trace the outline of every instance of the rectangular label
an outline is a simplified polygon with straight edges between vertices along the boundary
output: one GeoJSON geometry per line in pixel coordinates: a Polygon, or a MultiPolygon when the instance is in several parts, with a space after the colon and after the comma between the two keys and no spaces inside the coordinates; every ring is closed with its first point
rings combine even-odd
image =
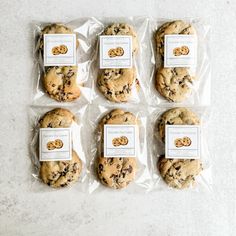
{"type": "Polygon", "coordinates": [[[76,34],[44,34],[44,66],[72,66],[76,65],[76,34]]]}
{"type": "Polygon", "coordinates": [[[104,125],[104,157],[136,157],[137,155],[137,126],[135,125],[104,125]]]}
{"type": "Polygon", "coordinates": [[[132,36],[120,35],[116,35],[118,36],[100,36],[100,68],[131,68],[132,66],[132,36]]]}
{"type": "Polygon", "coordinates": [[[166,125],[165,130],[165,154],[166,158],[175,159],[199,159],[200,157],[201,140],[200,137],[201,135],[200,130],[200,126],[198,125],[166,125]]]}
{"type": "Polygon", "coordinates": [[[183,35],[179,34],[177,35],[165,35],[164,48],[164,67],[195,67],[197,62],[197,39],[195,35],[183,35]]]}
{"type": "Polygon", "coordinates": [[[41,128],[39,134],[39,147],[40,161],[54,161],[71,160],[72,156],[72,146],[71,129],[69,128],[41,128]]]}

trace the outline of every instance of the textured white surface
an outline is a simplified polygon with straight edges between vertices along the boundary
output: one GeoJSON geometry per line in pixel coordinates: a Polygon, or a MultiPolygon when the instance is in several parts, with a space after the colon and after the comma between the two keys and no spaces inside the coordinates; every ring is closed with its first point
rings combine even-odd
{"type": "Polygon", "coordinates": [[[0,0],[0,7],[1,22],[0,27],[1,83],[1,92],[0,101],[1,107],[0,126],[1,130],[0,143],[1,160],[0,183],[0,235],[38,235],[167,235],[180,236],[189,235],[236,235],[236,137],[235,133],[236,129],[235,117],[236,113],[236,53],[236,2],[232,0],[185,0],[112,0],[81,0],[73,1],[43,0],[39,1],[17,0],[0,0]],[[72,188],[59,191],[37,192],[37,182],[33,181],[31,174],[31,164],[28,153],[28,128],[27,107],[32,79],[31,73],[33,64],[32,59],[32,46],[33,40],[31,28],[31,20],[46,21],[64,21],[80,17],[93,16],[113,16],[146,15],[162,17],[180,17],[191,16],[195,17],[210,16],[213,28],[212,37],[213,72],[212,77],[212,115],[210,129],[210,149],[213,154],[213,175],[214,185],[213,194],[191,192],[178,192],[166,191],[151,193],[146,195],[138,194],[127,194],[123,192],[101,193],[90,195],[83,194],[72,188]]]}

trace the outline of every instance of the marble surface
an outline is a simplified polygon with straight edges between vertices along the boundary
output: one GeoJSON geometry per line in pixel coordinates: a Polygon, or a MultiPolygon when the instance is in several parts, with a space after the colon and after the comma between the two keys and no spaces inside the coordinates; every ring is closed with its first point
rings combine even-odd
{"type": "Polygon", "coordinates": [[[0,7],[1,22],[0,26],[1,86],[0,146],[1,160],[0,183],[0,235],[8,236],[15,235],[23,236],[32,235],[36,236],[47,235],[143,235],[173,236],[208,235],[236,235],[236,137],[235,133],[236,129],[235,117],[236,113],[236,53],[236,2],[232,0],[177,0],[128,0],[101,0],[79,0],[75,1],[59,0],[43,0],[39,1],[19,0],[0,0],[0,7]],[[32,56],[32,44],[33,40],[31,26],[32,20],[43,21],[64,21],[85,16],[126,16],[128,15],[146,15],[162,17],[177,17],[191,16],[196,17],[209,16],[212,24],[212,93],[211,122],[209,128],[210,134],[209,138],[210,150],[213,154],[212,169],[214,185],[212,193],[182,192],[163,191],[146,194],[128,194],[124,192],[107,193],[103,192],[91,195],[83,194],[73,188],[56,191],[37,191],[37,182],[31,176],[32,168],[28,152],[29,133],[27,107],[30,102],[29,96],[33,78],[31,74],[33,65],[32,56]]]}

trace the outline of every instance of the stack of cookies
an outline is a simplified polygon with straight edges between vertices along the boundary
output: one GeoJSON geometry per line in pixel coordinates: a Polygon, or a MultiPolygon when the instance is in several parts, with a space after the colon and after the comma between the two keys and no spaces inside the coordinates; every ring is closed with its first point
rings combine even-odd
{"type": "MultiPolygon", "coordinates": [[[[43,80],[43,85],[46,92],[51,98],[59,102],[69,102],[74,100],[80,97],[80,90],[79,86],[82,86],[82,84],[78,84],[77,79],[77,73],[78,69],[77,66],[54,66],[50,67],[45,67],[42,82],[43,80]]],[[[39,50],[43,56],[44,44],[44,34],[75,34],[72,29],[67,26],[60,24],[50,24],[43,28],[40,36],[40,40],[39,50]]],[[[64,45],[59,45],[53,48],[53,55],[66,54],[69,49],[64,45]]],[[[79,44],[77,38],[76,44],[77,49],[79,44]]]]}
{"type": "MultiPolygon", "coordinates": [[[[164,45],[165,35],[196,35],[196,31],[192,25],[181,20],[176,21],[168,22],[162,25],[157,31],[155,37],[157,48],[157,53],[160,57],[161,61],[161,65],[158,69],[156,73],[156,80],[155,85],[157,90],[161,96],[170,102],[181,102],[185,100],[189,96],[191,92],[193,82],[195,79],[195,77],[191,75],[189,68],[183,67],[171,67],[165,68],[163,64],[164,54],[165,50],[164,49],[164,45]]],[[[187,55],[189,49],[185,46],[181,46],[183,47],[173,49],[175,56],[187,55]]]]}
{"type": "MultiPolygon", "coordinates": [[[[99,90],[103,95],[107,99],[112,102],[120,103],[123,102],[127,102],[132,96],[134,88],[139,92],[139,82],[136,76],[136,71],[134,67],[132,68],[120,68],[102,69],[99,76],[97,80],[97,86],[99,90]]],[[[109,25],[104,31],[102,35],[125,35],[132,36],[132,51],[134,57],[138,51],[138,42],[137,35],[132,26],[125,23],[114,23],[116,24],[109,25]]],[[[111,53],[115,55],[116,53],[122,54],[122,50],[116,50],[120,48],[115,48],[111,53]]]]}
{"type": "MultiPolygon", "coordinates": [[[[159,161],[158,159],[157,167],[164,181],[171,187],[180,189],[187,188],[194,185],[195,181],[195,177],[202,171],[202,162],[198,159],[173,159],[165,158],[165,156],[160,156],[159,161]]],[[[195,113],[190,110],[186,108],[172,108],[163,113],[159,118],[157,122],[157,128],[158,134],[160,138],[163,143],[165,142],[165,125],[199,125],[200,121],[198,117],[195,113]]]]}
{"type": "MultiPolygon", "coordinates": [[[[104,125],[138,125],[138,121],[137,117],[133,114],[129,112],[119,109],[115,109],[108,113],[101,119],[99,123],[98,130],[101,135],[101,140],[100,155],[97,159],[96,169],[97,169],[98,176],[102,184],[108,187],[115,189],[120,189],[126,187],[129,183],[133,181],[135,177],[137,166],[137,162],[136,158],[132,157],[116,157],[108,158],[104,157],[104,153],[103,149],[104,141],[103,139],[104,135],[104,125]]],[[[127,137],[119,137],[119,144],[122,143],[122,145],[127,144],[127,137]]]]}
{"type": "MultiPolygon", "coordinates": [[[[71,160],[65,161],[41,161],[40,170],[40,177],[44,183],[51,187],[57,188],[67,186],[72,184],[78,180],[80,176],[82,169],[82,162],[77,153],[72,149],[72,156],[71,160]]],[[[76,122],[75,116],[67,109],[60,108],[56,108],[48,112],[39,120],[39,124],[40,128],[68,128],[72,126],[73,122],[76,122]]],[[[53,141],[53,146],[60,147],[62,146],[61,140],[53,141]]]]}

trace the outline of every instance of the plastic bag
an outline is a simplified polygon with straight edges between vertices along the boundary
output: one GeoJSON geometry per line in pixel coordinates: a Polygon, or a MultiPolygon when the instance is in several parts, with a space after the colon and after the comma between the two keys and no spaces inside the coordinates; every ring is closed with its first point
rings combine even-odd
{"type": "Polygon", "coordinates": [[[35,76],[38,78],[34,81],[32,96],[33,104],[50,105],[58,104],[58,102],[67,102],[71,104],[84,104],[90,102],[91,94],[91,86],[92,88],[91,80],[92,72],[91,67],[95,53],[96,36],[102,30],[102,25],[94,18],[82,18],[70,22],[61,24],[59,23],[35,23],[34,27],[35,29],[34,33],[35,41],[34,55],[35,61],[35,76]],[[43,37],[46,33],[49,35],[55,33],[51,36],[56,36],[55,43],[50,37],[45,48],[49,58],[47,61],[51,62],[51,58],[57,62],[62,66],[44,66],[44,50],[43,37]],[[53,51],[59,47],[67,47],[60,40],[64,41],[68,43],[68,53],[73,50],[72,43],[76,44],[75,51],[67,56],[63,53],[53,52],[53,51]],[[70,58],[75,56],[75,66],[68,66],[64,63],[67,62],[67,58],[70,58]],[[64,40],[62,36],[69,33],[76,36],[74,40],[69,38],[64,40]],[[53,44],[53,48],[51,49],[51,44],[53,44]],[[52,55],[50,53],[50,48],[52,51],[52,55]],[[47,27],[51,27],[48,31],[47,27]]]}
{"type": "Polygon", "coordinates": [[[210,26],[206,20],[202,19],[180,19],[176,20],[172,19],[156,19],[154,18],[150,20],[150,37],[152,56],[152,71],[149,83],[148,90],[151,95],[149,98],[149,104],[159,104],[167,106],[171,106],[174,103],[190,106],[195,105],[200,105],[205,106],[210,105],[211,72],[209,43],[210,37],[210,26]],[[166,61],[166,67],[164,64],[166,61]]]}
{"type": "MultiPolygon", "coordinates": [[[[29,114],[30,116],[31,136],[30,147],[30,154],[34,169],[32,175],[39,180],[53,188],[61,188],[65,186],[74,186],[78,185],[82,191],[86,185],[80,185],[88,180],[87,175],[87,171],[86,160],[88,155],[86,147],[86,140],[83,138],[86,133],[86,122],[83,121],[87,119],[87,106],[84,106],[79,109],[68,107],[53,107],[31,106],[29,114]],[[71,160],[66,159],[71,154],[71,160]],[[40,157],[42,158],[40,162],[40,157]]],[[[41,187],[44,188],[45,184],[41,187]]]]}
{"type": "MultiPolygon", "coordinates": [[[[145,98],[145,84],[146,78],[145,69],[143,66],[142,62],[144,58],[145,52],[148,46],[148,18],[140,17],[131,17],[127,18],[100,18],[98,19],[103,26],[103,29],[97,37],[97,60],[95,61],[93,69],[94,73],[93,87],[93,102],[97,104],[130,103],[142,103],[145,98]],[[99,63],[99,57],[102,52],[99,53],[99,36],[105,36],[132,36],[133,45],[131,50],[133,64],[132,68],[115,68],[99,69],[101,63],[99,63]]],[[[115,49],[111,48],[108,52],[116,50],[115,49]]]]}
{"type": "MultiPolygon", "coordinates": [[[[90,181],[89,192],[94,192],[104,189],[124,189],[124,191],[138,191],[142,189],[147,192],[151,187],[151,178],[148,167],[147,145],[146,132],[147,119],[145,115],[145,110],[140,111],[138,107],[130,106],[109,107],[105,106],[99,106],[95,108],[90,105],[89,114],[89,118],[91,138],[91,149],[92,157],[90,161],[90,181]],[[127,135],[127,130],[131,129],[132,125],[136,126],[137,143],[136,148],[136,157],[129,158],[118,156],[121,155],[120,148],[123,149],[128,143],[131,145],[126,147],[130,149],[134,148],[132,142],[132,136],[127,135]],[[108,148],[111,152],[115,150],[115,157],[104,158],[104,151],[112,157],[112,153],[107,152],[108,148]],[[111,126],[111,130],[104,131],[106,125],[110,128],[111,126]],[[118,133],[116,125],[125,125],[125,127],[118,127],[118,133]],[[106,143],[106,147],[104,150],[104,139],[106,143]],[[108,134],[104,137],[104,133],[108,134]]],[[[130,155],[127,152],[126,155],[130,155]]]]}
{"type": "MultiPolygon", "coordinates": [[[[176,107],[172,108],[149,108],[150,115],[148,120],[149,126],[148,133],[154,137],[148,140],[148,145],[152,147],[151,154],[151,168],[153,184],[153,190],[165,189],[168,187],[172,189],[176,188],[177,189],[192,188],[197,191],[204,190],[212,190],[211,167],[211,156],[208,149],[207,139],[208,135],[207,125],[209,120],[209,111],[204,107],[176,107]],[[166,147],[164,142],[166,133],[164,130],[166,125],[172,126],[173,125],[179,125],[183,126],[190,125],[200,125],[200,149],[199,158],[185,159],[171,159],[165,158],[165,153],[166,147]],[[168,111],[172,111],[172,114],[166,115],[168,111]]],[[[181,136],[176,141],[175,145],[176,149],[184,145],[189,146],[191,145],[191,139],[187,140],[181,136]],[[183,143],[179,146],[179,142],[181,138],[183,143]]]]}

